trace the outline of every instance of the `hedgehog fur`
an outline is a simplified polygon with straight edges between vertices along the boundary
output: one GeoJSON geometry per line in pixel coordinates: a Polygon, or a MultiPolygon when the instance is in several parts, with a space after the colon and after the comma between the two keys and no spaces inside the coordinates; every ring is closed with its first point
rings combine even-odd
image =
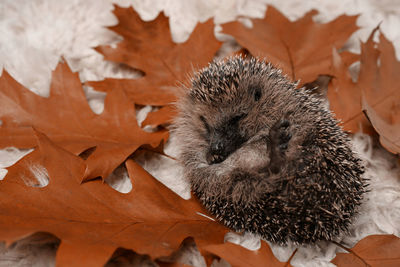
{"type": "Polygon", "coordinates": [[[213,215],[226,226],[238,232],[244,231],[254,233],[269,241],[280,244],[286,244],[289,240],[298,244],[313,243],[319,240],[331,240],[341,233],[346,232],[362,200],[366,185],[363,175],[364,171],[360,160],[353,152],[348,138],[331,114],[318,99],[310,94],[304,89],[296,89],[297,84],[290,81],[277,68],[258,59],[244,59],[240,56],[210,63],[207,67],[194,74],[189,87],[184,92],[177,103],[179,113],[172,128],[180,144],[180,158],[184,166],[184,174],[190,182],[193,192],[213,215]]]}

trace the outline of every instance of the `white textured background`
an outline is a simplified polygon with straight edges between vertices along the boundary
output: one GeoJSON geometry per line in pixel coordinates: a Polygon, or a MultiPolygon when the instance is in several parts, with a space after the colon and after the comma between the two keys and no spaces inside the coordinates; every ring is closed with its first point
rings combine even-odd
{"type": "MultiPolygon", "coordinates": [[[[43,96],[48,96],[51,73],[55,68],[61,56],[65,58],[73,70],[79,72],[81,80],[100,80],[106,77],[132,77],[131,73],[121,70],[114,64],[105,61],[92,48],[99,45],[111,44],[118,41],[119,37],[104,27],[116,24],[117,20],[111,12],[115,3],[126,7],[132,5],[139,13],[143,20],[152,20],[162,11],[169,17],[173,39],[178,42],[185,41],[198,22],[213,17],[216,24],[227,22],[240,17],[264,17],[267,4],[272,4],[292,20],[299,18],[306,12],[314,8],[321,12],[314,19],[320,22],[329,21],[342,14],[360,14],[356,24],[362,28],[354,34],[348,44],[350,50],[359,52],[359,40],[365,41],[372,29],[381,23],[381,29],[395,45],[398,59],[400,56],[400,0],[292,0],[288,1],[270,0],[210,0],[206,1],[194,0],[153,0],[131,1],[82,0],[0,0],[0,71],[4,68],[18,81],[31,90],[43,96]]],[[[351,246],[365,236],[376,233],[384,233],[400,235],[400,171],[393,156],[376,146],[369,137],[357,134],[354,138],[355,147],[366,161],[367,167],[367,178],[371,178],[371,189],[361,214],[355,223],[351,236],[341,239],[341,243],[351,246]]],[[[52,266],[54,262],[54,246],[42,238],[32,238],[7,249],[0,244],[0,266],[52,266]]],[[[171,166],[167,159],[160,158],[142,164],[154,175],[184,197],[188,197],[188,186],[182,179],[178,168],[171,166]]],[[[291,263],[295,266],[330,266],[329,262],[338,250],[336,246],[331,244],[321,244],[317,247],[300,248],[291,263]]],[[[16,160],[29,151],[20,151],[14,148],[0,150],[0,180],[6,173],[5,167],[12,165],[16,160]]],[[[101,112],[105,94],[86,89],[88,100],[95,113],[101,112]]],[[[243,239],[230,234],[227,239],[256,249],[259,244],[256,238],[247,236],[243,239]]],[[[187,253],[180,259],[197,266],[204,266],[204,261],[195,253],[187,253]]],[[[280,260],[286,260],[292,252],[293,247],[281,248],[273,245],[273,251],[280,260]]],[[[130,184],[123,184],[124,179],[115,186],[123,191],[129,190],[130,184]]],[[[168,149],[171,154],[175,153],[173,143],[168,149]]],[[[136,262],[137,266],[145,264],[136,262]]]]}

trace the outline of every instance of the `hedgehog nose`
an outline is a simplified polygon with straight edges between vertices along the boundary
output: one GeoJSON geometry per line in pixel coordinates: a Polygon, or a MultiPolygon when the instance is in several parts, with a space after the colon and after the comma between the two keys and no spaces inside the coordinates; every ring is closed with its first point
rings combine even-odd
{"type": "Polygon", "coordinates": [[[213,142],[212,141],[210,148],[212,154],[222,155],[221,154],[223,153],[224,147],[223,142],[221,140],[217,140],[213,142]]]}
{"type": "Polygon", "coordinates": [[[217,138],[211,142],[209,152],[207,156],[207,160],[209,164],[215,164],[220,163],[224,161],[226,157],[224,154],[225,154],[225,146],[223,142],[223,140],[221,140],[218,138],[217,138]]]}

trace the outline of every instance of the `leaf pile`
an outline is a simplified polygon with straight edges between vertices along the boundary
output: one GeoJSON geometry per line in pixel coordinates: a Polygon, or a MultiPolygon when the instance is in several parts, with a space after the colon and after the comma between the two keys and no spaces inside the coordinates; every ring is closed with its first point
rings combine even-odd
{"type": "Polygon", "coordinates": [[[119,24],[111,29],[122,36],[124,40],[118,44],[116,49],[106,46],[96,48],[107,60],[122,63],[134,69],[139,69],[145,73],[144,77],[137,79],[109,79],[99,82],[89,82],[88,85],[92,86],[95,90],[108,92],[117,89],[123,89],[133,102],[137,104],[159,106],[163,107],[155,114],[151,114],[145,124],[159,125],[170,121],[175,113],[171,104],[176,98],[176,87],[187,80],[187,76],[196,69],[203,67],[212,60],[216,52],[220,48],[221,44],[214,36],[213,24],[211,20],[197,26],[187,41],[181,44],[177,44],[172,41],[169,29],[168,18],[161,14],[153,21],[143,22],[133,9],[115,7],[114,13],[118,18],[119,24]]]}
{"type": "Polygon", "coordinates": [[[180,242],[189,235],[193,236],[199,245],[216,243],[221,241],[226,231],[224,227],[198,213],[206,213],[199,203],[193,199],[188,201],[184,200],[153,178],[136,163],[131,160],[126,161],[126,166],[133,185],[133,190],[127,194],[120,193],[98,180],[81,184],[79,179],[85,173],[86,165],[85,161],[51,142],[44,134],[36,132],[38,140],[38,164],[44,168],[50,178],[48,186],[42,188],[26,186],[17,175],[8,175],[6,180],[1,183],[0,204],[2,210],[0,224],[0,234],[6,241],[11,242],[22,236],[38,230],[52,233],[62,240],[57,255],[57,264],[61,266],[69,266],[78,264],[82,266],[102,266],[117,247],[131,248],[139,253],[152,255],[156,257],[167,255],[179,247],[180,242]]]}
{"type": "MultiPolygon", "coordinates": [[[[222,257],[234,266],[288,266],[290,262],[282,263],[276,260],[267,244],[263,241],[260,250],[253,252],[236,245],[222,242],[227,229],[203,214],[208,214],[195,199],[183,200],[152,177],[130,157],[140,146],[160,150],[168,137],[166,126],[176,113],[173,104],[179,92],[177,88],[187,81],[187,76],[194,70],[205,66],[215,55],[222,44],[214,38],[214,24],[210,21],[198,25],[188,40],[181,44],[172,43],[167,19],[162,13],[154,21],[144,22],[133,9],[116,7],[114,12],[120,23],[110,28],[124,38],[115,48],[104,46],[96,48],[108,60],[124,64],[143,73],[143,77],[136,79],[108,79],[98,82],[87,82],[96,90],[107,92],[104,111],[101,115],[93,114],[86,100],[78,74],[73,74],[66,63],[60,63],[53,74],[50,97],[44,98],[36,95],[19,84],[5,70],[0,78],[0,147],[36,148],[10,168],[4,180],[0,182],[0,238],[10,243],[38,231],[50,232],[62,240],[56,256],[57,266],[102,266],[118,247],[131,249],[138,253],[150,255],[154,259],[172,254],[186,237],[193,237],[199,249],[206,258],[222,257]],[[123,163],[126,167],[134,189],[127,194],[118,193],[96,177],[105,178],[123,163]],[[155,112],[150,112],[142,125],[160,126],[152,133],[144,131],[136,121],[135,108],[139,105],[151,105],[157,108],[155,112]],[[50,181],[46,187],[37,183],[38,175],[50,181]]],[[[353,32],[357,30],[356,17],[342,16],[329,23],[322,24],[311,21],[315,11],[311,11],[299,20],[291,22],[275,9],[269,6],[265,19],[254,19],[250,30],[237,21],[222,26],[224,32],[232,35],[251,55],[262,57],[283,69],[286,74],[294,80],[300,79],[302,84],[318,84],[318,76],[333,77],[327,92],[331,108],[342,121],[345,129],[354,132],[373,127],[380,135],[381,144],[394,153],[400,153],[400,87],[400,63],[395,59],[393,45],[382,35],[378,45],[371,38],[363,45],[361,56],[339,51],[353,32]],[[361,69],[357,83],[352,81],[347,68],[359,58],[361,69]]],[[[372,256],[367,252],[387,241],[398,247],[398,239],[392,236],[367,237],[345,255],[339,254],[333,262],[342,265],[350,257],[355,266],[398,263],[398,255],[379,250],[372,256]]]]}
{"type": "Polygon", "coordinates": [[[380,33],[379,43],[373,42],[373,36],[377,33],[378,27],[371,34],[367,42],[361,45],[360,71],[357,83],[352,82],[347,69],[349,64],[343,63],[340,57],[337,53],[333,53],[333,74],[338,78],[333,80],[332,85],[328,91],[328,97],[331,104],[331,108],[344,123],[344,128],[352,132],[356,132],[361,130],[369,132],[370,122],[380,137],[381,144],[389,151],[396,154],[400,154],[400,115],[399,111],[400,95],[400,62],[396,60],[393,44],[388,41],[384,35],[380,33]]]}
{"type": "MultiPolygon", "coordinates": [[[[103,114],[97,115],[91,110],[85,96],[77,73],[72,73],[66,63],[58,65],[53,74],[49,98],[40,97],[19,84],[6,72],[0,77],[0,96],[0,115],[3,123],[0,129],[0,147],[14,146],[20,148],[33,148],[36,143],[33,127],[39,131],[44,133],[57,144],[74,154],[78,155],[88,149],[95,147],[94,151],[86,161],[87,168],[82,178],[83,181],[99,177],[105,178],[132,153],[142,145],[149,144],[155,147],[168,138],[168,133],[165,129],[152,133],[145,132],[137,124],[134,105],[127,98],[124,90],[116,89],[109,93],[105,100],[105,108],[103,114]]],[[[9,171],[24,172],[27,180],[33,181],[29,169],[32,164],[36,165],[39,156],[36,150],[14,165],[9,171]]]]}

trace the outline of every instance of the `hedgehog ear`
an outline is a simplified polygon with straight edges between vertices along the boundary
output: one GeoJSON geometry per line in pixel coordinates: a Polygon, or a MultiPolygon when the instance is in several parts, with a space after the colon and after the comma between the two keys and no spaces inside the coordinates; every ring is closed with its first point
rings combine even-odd
{"type": "Polygon", "coordinates": [[[254,99],[255,101],[259,101],[261,97],[262,93],[261,94],[261,90],[256,90],[254,94],[254,99]]]}
{"type": "Polygon", "coordinates": [[[254,99],[256,102],[259,101],[262,95],[262,90],[260,86],[251,86],[250,92],[253,94],[254,99]]]}

